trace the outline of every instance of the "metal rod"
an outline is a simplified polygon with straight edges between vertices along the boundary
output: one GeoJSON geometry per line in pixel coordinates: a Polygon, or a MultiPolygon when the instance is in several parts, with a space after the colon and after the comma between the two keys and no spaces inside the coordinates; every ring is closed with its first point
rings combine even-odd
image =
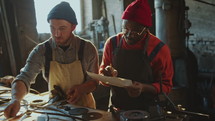
{"type": "Polygon", "coordinates": [[[29,110],[30,112],[43,114],[54,115],[62,116],[67,117],[74,118],[72,119],[77,119],[83,121],[88,121],[85,119],[81,118],[69,115],[65,114],[54,113],[46,112],[33,111],[29,110]]]}
{"type": "Polygon", "coordinates": [[[210,3],[202,0],[193,0],[195,1],[203,3],[210,5],[215,6],[215,4],[210,3]]]}
{"type": "Polygon", "coordinates": [[[112,18],[114,30],[114,33],[117,34],[116,29],[115,19],[113,13],[111,16],[112,18]]]}

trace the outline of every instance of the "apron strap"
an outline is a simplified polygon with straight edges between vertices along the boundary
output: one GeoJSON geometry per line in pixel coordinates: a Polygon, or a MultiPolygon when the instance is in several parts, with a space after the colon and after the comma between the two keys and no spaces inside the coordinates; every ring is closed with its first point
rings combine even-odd
{"type": "Polygon", "coordinates": [[[149,32],[148,30],[146,36],[144,40],[145,40],[145,43],[143,47],[143,53],[142,51],[143,55],[146,55],[147,57],[147,52],[148,44],[150,36],[149,32]]]}
{"type": "Polygon", "coordinates": [[[51,59],[52,61],[52,49],[49,43],[49,42],[48,40],[45,44],[46,49],[45,50],[45,76],[48,81],[49,76],[50,64],[51,59]]]}
{"type": "Polygon", "coordinates": [[[118,53],[119,48],[121,47],[122,43],[123,35],[120,39],[120,41],[118,45],[117,44],[117,36],[113,36],[111,39],[112,47],[113,51],[112,52],[113,55],[117,55],[115,54],[118,53]]]}
{"type": "MultiPolygon", "coordinates": [[[[48,81],[49,76],[50,64],[50,63],[52,60],[53,59],[52,54],[52,49],[49,43],[49,42],[48,40],[45,44],[46,49],[45,50],[45,55],[44,53],[45,57],[45,76],[48,81]]],[[[86,41],[81,41],[78,53],[78,57],[81,62],[83,58],[83,57],[85,42],[86,41]]],[[[83,70],[83,65],[82,68],[83,70]]]]}
{"type": "Polygon", "coordinates": [[[155,56],[156,56],[159,51],[165,44],[161,41],[160,43],[156,45],[156,46],[153,50],[149,56],[150,63],[152,61],[155,56]]]}
{"type": "Polygon", "coordinates": [[[84,51],[85,41],[81,40],[83,41],[80,41],[80,45],[78,53],[78,57],[80,61],[82,61],[84,53],[84,51]]]}
{"type": "Polygon", "coordinates": [[[114,56],[116,56],[116,54],[117,54],[119,50],[121,45],[122,45],[122,39],[123,37],[120,38],[120,42],[117,46],[117,36],[113,36],[111,39],[112,47],[112,53],[113,57],[112,58],[112,62],[114,62],[114,56]]]}
{"type": "Polygon", "coordinates": [[[114,36],[111,38],[112,48],[113,49],[112,53],[114,56],[117,52],[118,51],[117,47],[118,49],[117,44],[117,36],[114,36]]]}
{"type": "MultiPolygon", "coordinates": [[[[85,42],[86,41],[82,40],[80,41],[80,45],[78,53],[78,57],[81,62],[82,63],[84,62],[82,62],[84,55],[84,50],[85,42]]],[[[81,63],[83,73],[84,75],[84,83],[86,80],[86,72],[84,70],[83,63],[82,65],[81,63]]]]}
{"type": "MultiPolygon", "coordinates": [[[[120,43],[117,47],[117,36],[113,36],[111,39],[112,45],[112,50],[113,48],[112,54],[115,55],[116,55],[117,51],[118,52],[120,45],[121,47],[122,40],[122,36],[120,42],[120,43]]],[[[151,62],[155,56],[156,56],[159,51],[165,44],[161,41],[157,46],[156,44],[156,46],[148,57],[150,61],[151,62]]],[[[144,47],[143,54],[146,54],[147,47],[148,45],[148,41],[150,37],[150,36],[148,33],[146,40],[145,46],[144,47]]]]}
{"type": "MultiPolygon", "coordinates": [[[[121,46],[122,44],[122,40],[124,35],[120,38],[120,42],[117,46],[117,36],[113,36],[111,39],[113,52],[112,50],[112,53],[113,55],[117,55],[116,54],[121,46]]],[[[143,51],[143,53],[146,54],[146,52],[148,45],[148,41],[150,37],[149,32],[148,32],[146,36],[145,43],[146,41],[143,51]]]]}

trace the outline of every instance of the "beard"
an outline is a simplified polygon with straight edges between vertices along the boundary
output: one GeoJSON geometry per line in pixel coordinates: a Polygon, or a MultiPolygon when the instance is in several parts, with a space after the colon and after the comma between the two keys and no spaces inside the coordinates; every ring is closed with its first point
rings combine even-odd
{"type": "Polygon", "coordinates": [[[56,45],[61,46],[68,46],[70,44],[71,40],[71,36],[67,37],[68,38],[58,37],[53,37],[52,35],[52,38],[56,44],[56,45]]]}
{"type": "Polygon", "coordinates": [[[125,37],[124,35],[124,38],[127,44],[132,45],[133,45],[139,41],[139,39],[137,38],[133,38],[125,37]]]}

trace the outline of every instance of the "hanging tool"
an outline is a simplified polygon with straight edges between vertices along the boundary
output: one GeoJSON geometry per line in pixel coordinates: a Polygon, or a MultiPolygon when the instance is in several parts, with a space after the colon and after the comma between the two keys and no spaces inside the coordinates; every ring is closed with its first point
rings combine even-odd
{"type": "Polygon", "coordinates": [[[117,34],[115,21],[114,15],[111,15],[113,23],[114,31],[115,34],[117,34]]]}

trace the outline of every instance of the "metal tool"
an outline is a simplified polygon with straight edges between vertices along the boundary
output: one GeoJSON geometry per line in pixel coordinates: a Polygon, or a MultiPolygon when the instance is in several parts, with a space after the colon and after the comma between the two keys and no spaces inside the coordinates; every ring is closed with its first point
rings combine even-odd
{"type": "Polygon", "coordinates": [[[64,100],[66,99],[66,95],[63,91],[60,86],[54,85],[54,90],[51,90],[52,96],[52,97],[49,101],[48,103],[53,103],[57,101],[64,100]]]}

